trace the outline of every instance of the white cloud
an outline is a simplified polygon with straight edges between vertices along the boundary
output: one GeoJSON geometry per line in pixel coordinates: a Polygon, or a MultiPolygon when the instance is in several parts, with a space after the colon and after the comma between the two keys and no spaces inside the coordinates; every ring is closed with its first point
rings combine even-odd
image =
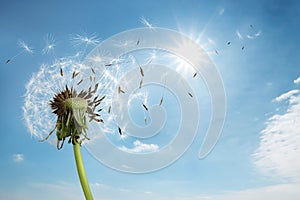
{"type": "Polygon", "coordinates": [[[16,162],[20,162],[24,161],[24,155],[22,154],[13,154],[12,157],[13,161],[16,162]]]}
{"type": "Polygon", "coordinates": [[[293,90],[292,90],[283,94],[278,97],[277,97],[272,101],[280,102],[284,100],[286,100],[293,96],[294,95],[300,92],[298,91],[300,90],[295,90],[297,89],[293,90]]]}
{"type": "Polygon", "coordinates": [[[300,82],[300,77],[298,77],[298,78],[294,80],[294,82],[295,84],[299,84],[300,82]]]}
{"type": "Polygon", "coordinates": [[[124,146],[123,146],[118,149],[132,153],[137,153],[150,152],[157,151],[159,148],[159,146],[155,144],[147,144],[140,142],[142,141],[137,140],[133,143],[134,147],[132,148],[128,148],[124,146]]]}
{"type": "Polygon", "coordinates": [[[266,127],[261,133],[260,143],[258,148],[253,155],[255,164],[258,169],[262,172],[272,177],[286,180],[290,180],[294,182],[300,182],[300,158],[299,160],[300,151],[300,94],[296,95],[299,91],[297,90],[292,90],[276,98],[275,101],[289,100],[287,110],[282,114],[275,114],[269,118],[269,119],[266,123],[266,127]]]}

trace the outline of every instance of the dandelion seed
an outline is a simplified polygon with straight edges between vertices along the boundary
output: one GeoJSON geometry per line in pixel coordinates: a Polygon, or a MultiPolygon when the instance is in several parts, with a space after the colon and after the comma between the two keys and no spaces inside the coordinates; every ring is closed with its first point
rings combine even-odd
{"type": "Polygon", "coordinates": [[[227,45],[230,45],[231,44],[230,40],[228,43],[227,41],[227,45]]]}
{"type": "Polygon", "coordinates": [[[105,64],[105,66],[112,66],[112,63],[108,64],[105,64]]]}
{"type": "Polygon", "coordinates": [[[144,123],[147,124],[147,119],[148,118],[144,117],[144,123]]]}
{"type": "Polygon", "coordinates": [[[24,53],[32,54],[33,53],[33,49],[27,45],[24,41],[20,40],[18,41],[18,45],[22,50],[18,53],[10,58],[6,60],[6,64],[9,64],[11,62],[17,57],[24,53]]]}
{"type": "Polygon", "coordinates": [[[153,25],[149,23],[151,22],[147,21],[143,16],[140,18],[140,22],[147,27],[151,29],[154,29],[153,25]]]}
{"type": "Polygon", "coordinates": [[[139,85],[139,89],[141,89],[143,83],[143,79],[141,79],[139,85]]]}
{"type": "Polygon", "coordinates": [[[45,38],[45,46],[42,50],[43,55],[44,54],[47,54],[54,51],[54,47],[56,46],[54,37],[52,36],[54,35],[48,34],[47,34],[45,38]]]}
{"type": "Polygon", "coordinates": [[[189,96],[193,98],[193,95],[190,93],[188,93],[189,96]]]}
{"type": "Polygon", "coordinates": [[[101,102],[105,99],[106,96],[101,97],[98,101],[97,99],[96,103],[101,102]]]}
{"type": "Polygon", "coordinates": [[[148,111],[148,108],[147,107],[144,103],[142,104],[145,110],[148,111]]]}
{"type": "Polygon", "coordinates": [[[64,75],[63,72],[62,68],[60,68],[60,75],[63,76],[64,75]]]}
{"type": "Polygon", "coordinates": [[[78,72],[74,71],[72,75],[72,79],[73,79],[80,73],[78,72]]]}
{"type": "Polygon", "coordinates": [[[139,39],[136,44],[139,45],[140,41],[139,39]]]}
{"type": "Polygon", "coordinates": [[[163,102],[163,96],[160,100],[159,106],[160,105],[161,106],[163,102]]]}
{"type": "Polygon", "coordinates": [[[108,114],[110,114],[111,110],[111,106],[109,106],[108,110],[108,114]]]}
{"type": "Polygon", "coordinates": [[[19,46],[26,52],[31,54],[32,52],[33,54],[33,49],[27,45],[24,41],[20,40],[19,42],[19,46]]]}
{"type": "Polygon", "coordinates": [[[75,34],[71,36],[71,41],[74,46],[84,45],[88,46],[89,45],[96,45],[100,43],[100,38],[99,40],[98,36],[94,33],[89,36],[86,35],[88,34],[79,35],[81,34],[75,34]]]}
{"type": "Polygon", "coordinates": [[[120,127],[118,127],[118,131],[120,135],[122,135],[122,131],[120,127]]]}
{"type": "Polygon", "coordinates": [[[197,72],[195,72],[193,76],[194,79],[197,75],[197,72]]]}
{"type": "Polygon", "coordinates": [[[244,46],[242,46],[242,50],[244,50],[244,46]]]}
{"type": "Polygon", "coordinates": [[[162,95],[159,105],[161,106],[163,102],[165,89],[166,85],[166,76],[165,79],[163,87],[162,95]]]}
{"type": "Polygon", "coordinates": [[[218,55],[219,54],[217,50],[215,50],[215,53],[218,55]]]}
{"type": "Polygon", "coordinates": [[[97,74],[95,72],[95,69],[93,68],[91,68],[93,74],[97,74]]]}
{"type": "Polygon", "coordinates": [[[140,70],[141,76],[144,77],[144,72],[142,68],[140,67],[139,66],[140,70]]]}
{"type": "Polygon", "coordinates": [[[82,79],[76,84],[79,85],[83,82],[83,79],[82,79]]]}
{"type": "Polygon", "coordinates": [[[119,95],[121,93],[125,93],[121,88],[119,85],[118,90],[119,95]]]}

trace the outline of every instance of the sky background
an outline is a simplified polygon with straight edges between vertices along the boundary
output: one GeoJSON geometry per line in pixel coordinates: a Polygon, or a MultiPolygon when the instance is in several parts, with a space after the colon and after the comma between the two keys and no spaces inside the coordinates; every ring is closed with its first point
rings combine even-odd
{"type": "Polygon", "coordinates": [[[68,56],[80,48],[72,46],[69,39],[75,34],[97,34],[103,41],[113,35],[126,30],[146,26],[139,21],[144,16],[152,25],[178,30],[198,41],[208,53],[222,76],[227,97],[227,114],[221,138],[209,156],[202,160],[198,159],[199,148],[203,139],[203,134],[198,134],[191,146],[180,159],[167,168],[152,173],[135,175],[118,172],[99,163],[84,149],[82,150],[86,171],[95,199],[153,199],[162,200],[169,199],[182,200],[209,199],[216,200],[239,199],[245,200],[252,199],[276,199],[298,200],[300,195],[300,94],[299,90],[300,78],[299,54],[300,34],[300,3],[296,1],[265,0],[247,1],[176,1],[29,1],[25,2],[11,1],[1,1],[0,12],[0,53],[0,83],[2,87],[0,108],[2,112],[0,119],[1,129],[0,152],[0,199],[84,199],[77,175],[71,146],[67,145],[60,151],[47,143],[40,143],[29,134],[24,121],[22,107],[24,103],[25,86],[33,73],[38,71],[42,63],[52,62],[54,58],[68,56]],[[55,53],[42,54],[42,50],[45,46],[44,37],[51,33],[56,39],[55,53]],[[20,39],[35,50],[32,54],[25,52],[5,64],[7,60],[23,50],[17,44],[20,39]]]}

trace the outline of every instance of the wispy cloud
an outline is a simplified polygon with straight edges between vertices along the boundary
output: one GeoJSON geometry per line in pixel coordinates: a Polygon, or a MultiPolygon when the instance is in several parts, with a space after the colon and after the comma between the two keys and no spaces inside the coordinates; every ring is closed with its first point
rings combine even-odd
{"type": "Polygon", "coordinates": [[[300,127],[300,97],[299,90],[292,90],[275,98],[275,101],[280,102],[284,100],[287,100],[288,107],[283,114],[276,114],[270,117],[266,123],[266,128],[260,133],[262,133],[259,146],[255,153],[253,155],[255,161],[254,162],[257,168],[262,172],[271,177],[282,180],[290,180],[300,182],[300,161],[299,157],[300,153],[300,137],[299,133],[300,127]]]}
{"type": "Polygon", "coordinates": [[[133,143],[134,147],[132,148],[128,148],[124,146],[120,147],[121,150],[126,151],[132,153],[137,153],[150,152],[157,151],[159,148],[159,146],[155,144],[147,144],[140,142],[142,141],[137,140],[133,143]]]}
{"type": "Polygon", "coordinates": [[[12,157],[13,161],[16,162],[20,162],[24,161],[24,155],[22,154],[13,154],[12,157]]]}
{"type": "Polygon", "coordinates": [[[298,91],[300,90],[294,89],[296,90],[292,90],[285,93],[275,98],[273,101],[278,102],[280,102],[288,99],[294,95],[300,92],[298,91]]]}

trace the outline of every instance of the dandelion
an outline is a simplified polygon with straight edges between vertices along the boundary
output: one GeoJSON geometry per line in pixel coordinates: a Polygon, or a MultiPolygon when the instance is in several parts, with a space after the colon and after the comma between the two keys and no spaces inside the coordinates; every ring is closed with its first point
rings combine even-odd
{"type": "Polygon", "coordinates": [[[92,128],[94,123],[105,122],[100,117],[100,112],[103,111],[99,107],[106,97],[100,94],[98,89],[104,85],[89,82],[88,78],[92,72],[89,67],[75,61],[71,58],[63,58],[51,65],[42,65],[39,71],[34,74],[26,86],[25,100],[23,109],[25,122],[31,134],[43,141],[48,141],[53,144],[55,142],[58,149],[62,149],[65,139],[73,146],[77,169],[79,177],[86,199],[93,199],[85,173],[81,157],[80,146],[84,140],[89,140],[88,133],[93,132],[92,128]],[[56,131],[56,139],[50,136],[56,131]],[[79,80],[83,81],[80,86],[76,85],[79,80]]]}
{"type": "Polygon", "coordinates": [[[6,64],[9,64],[14,59],[24,53],[28,53],[31,54],[33,53],[33,49],[24,42],[25,41],[19,40],[18,45],[22,50],[20,52],[8,59],[7,58],[6,64]]]}
{"type": "Polygon", "coordinates": [[[42,50],[43,55],[44,54],[47,54],[54,51],[54,47],[56,46],[55,41],[56,43],[54,36],[50,34],[47,34],[45,38],[45,46],[42,50]]]}

